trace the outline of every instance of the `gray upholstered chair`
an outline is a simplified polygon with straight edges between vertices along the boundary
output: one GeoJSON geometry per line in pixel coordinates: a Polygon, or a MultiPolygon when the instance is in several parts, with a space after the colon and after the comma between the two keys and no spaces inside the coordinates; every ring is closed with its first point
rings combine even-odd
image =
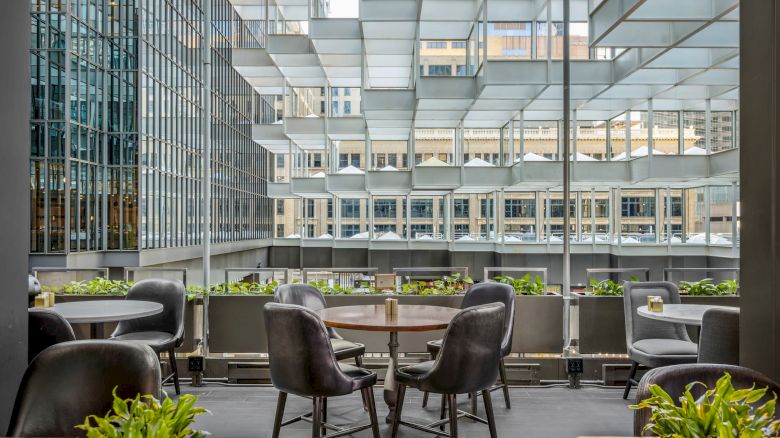
{"type": "Polygon", "coordinates": [[[288,394],[313,398],[312,423],[312,433],[314,437],[324,436],[326,429],[335,430],[338,437],[371,428],[374,438],[379,438],[379,433],[373,389],[378,377],[375,372],[338,362],[335,356],[326,327],[315,312],[302,306],[276,303],[267,303],[264,308],[265,321],[268,344],[269,364],[272,383],[279,393],[272,437],[277,438],[281,427],[303,419],[306,415],[283,421],[283,415],[288,394]],[[336,427],[327,423],[325,418],[326,410],[325,402],[327,398],[351,394],[360,390],[369,413],[370,424],[345,428],[336,427]]]}
{"type": "Polygon", "coordinates": [[[685,325],[660,321],[642,317],[637,314],[637,308],[647,304],[647,295],[660,296],[666,304],[680,304],[680,298],[677,286],[670,282],[625,282],[624,287],[624,311],[626,334],[627,352],[632,363],[630,372],[626,384],[623,398],[627,399],[631,386],[637,383],[635,379],[639,365],[649,368],[678,364],[693,363],[697,361],[697,345],[689,338],[685,325]]]}
{"type": "MultiPolygon", "coordinates": [[[[316,312],[325,308],[326,303],[322,294],[316,287],[306,284],[286,284],[278,287],[274,295],[275,302],[285,304],[293,304],[305,307],[316,312]]],[[[356,364],[359,368],[363,366],[362,357],[365,353],[365,346],[359,343],[355,343],[344,339],[332,327],[327,327],[329,338],[338,361],[354,358],[356,364]]]]}
{"type": "MultiPolygon", "coordinates": [[[[491,387],[491,392],[499,389],[503,390],[506,409],[511,409],[509,389],[507,382],[504,358],[511,353],[515,315],[515,291],[510,285],[499,283],[479,283],[468,289],[461,304],[462,309],[479,305],[500,302],[505,305],[505,315],[503,328],[504,332],[501,347],[501,357],[499,369],[500,383],[491,387]]],[[[441,349],[442,339],[427,342],[427,351],[434,359],[441,349]]],[[[476,398],[472,396],[472,413],[476,415],[476,398]]],[[[423,407],[427,406],[429,393],[425,392],[423,399],[423,407]]]]}
{"type": "Polygon", "coordinates": [[[698,363],[739,365],[739,310],[728,308],[713,308],[706,311],[703,316],[702,325],[699,340],[698,363]]]}
{"type": "Polygon", "coordinates": [[[84,432],[73,427],[83,423],[86,417],[93,414],[103,416],[112,409],[113,399],[112,392],[116,387],[118,397],[133,398],[138,394],[160,397],[160,366],[155,352],[148,346],[137,343],[121,343],[104,340],[86,340],[60,343],[47,348],[35,357],[26,370],[19,387],[7,435],[15,437],[59,437],[84,436],[84,432]]]}
{"type": "Polygon", "coordinates": [[[398,369],[395,373],[397,388],[397,402],[392,428],[392,437],[396,438],[400,424],[427,432],[437,434],[436,426],[450,425],[449,437],[457,438],[458,434],[457,419],[464,416],[488,425],[491,438],[497,437],[490,393],[490,389],[495,383],[499,373],[499,364],[501,356],[501,344],[504,336],[505,306],[499,302],[463,309],[452,319],[445,333],[440,351],[435,360],[420,363],[398,369]],[[448,409],[448,418],[442,408],[441,420],[430,424],[424,425],[402,421],[403,403],[407,386],[423,391],[441,394],[446,398],[448,409]],[[487,419],[483,419],[457,409],[456,394],[472,394],[480,392],[483,397],[487,419]]]}
{"type": "MultiPolygon", "coordinates": [[[[759,406],[775,396],[780,397],[780,385],[762,374],[748,368],[730,365],[712,364],[684,364],[657,368],[649,371],[643,376],[637,387],[636,402],[652,397],[648,386],[655,384],[659,386],[670,395],[672,399],[677,400],[684,393],[686,385],[692,382],[701,382],[709,388],[714,387],[716,382],[726,371],[730,374],[733,386],[737,389],[751,388],[755,383],[756,388],[769,388],[763,399],[758,401],[759,406]]],[[[649,409],[634,410],[634,436],[655,436],[652,432],[643,430],[652,415],[649,409]]],[[[697,384],[691,391],[696,399],[701,396],[705,390],[697,384]]],[[[775,414],[775,419],[780,419],[780,409],[775,414]]]]}
{"type": "Polygon", "coordinates": [[[32,361],[40,352],[53,345],[64,342],[72,341],[76,340],[74,332],[70,324],[58,313],[48,309],[38,308],[30,308],[28,311],[28,363],[32,361]]]}
{"type": "Polygon", "coordinates": [[[151,279],[145,279],[134,284],[128,292],[126,300],[139,300],[155,302],[163,305],[163,311],[155,315],[120,322],[111,336],[111,340],[140,342],[150,346],[158,355],[163,352],[167,353],[172,373],[163,379],[163,384],[173,379],[176,394],[180,394],[179,377],[175,355],[175,349],[183,344],[184,338],[184,317],[186,297],[185,285],[177,280],[151,279]]]}

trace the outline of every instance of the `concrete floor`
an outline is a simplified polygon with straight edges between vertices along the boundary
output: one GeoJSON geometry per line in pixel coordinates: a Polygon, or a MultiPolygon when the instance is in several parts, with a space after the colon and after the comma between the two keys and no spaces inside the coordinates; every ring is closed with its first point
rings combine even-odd
{"type": "MultiPolygon", "coordinates": [[[[573,390],[561,387],[519,387],[511,389],[512,410],[506,409],[500,392],[494,393],[493,400],[499,437],[546,438],[565,438],[583,436],[630,436],[632,431],[632,411],[626,407],[633,401],[621,399],[621,389],[592,387],[573,390]]],[[[277,392],[273,387],[226,387],[212,383],[200,388],[183,385],[183,392],[198,395],[198,405],[210,410],[212,415],[205,414],[199,417],[196,427],[208,431],[215,437],[241,438],[246,437],[271,437],[277,392]]],[[[329,422],[340,425],[367,421],[358,392],[351,396],[329,399],[329,422]]],[[[439,396],[432,396],[428,409],[421,409],[422,394],[413,390],[408,390],[403,412],[405,419],[438,420],[439,396]]],[[[489,437],[487,427],[463,418],[459,423],[459,437],[489,437]]],[[[287,402],[285,419],[311,410],[311,400],[290,396],[287,402]]],[[[299,422],[282,429],[281,437],[311,437],[310,423],[299,422]]],[[[382,400],[382,387],[376,387],[375,392],[381,427],[380,432],[383,437],[390,437],[389,427],[383,422],[388,409],[382,400]]],[[[408,438],[433,436],[402,427],[399,436],[408,438]]],[[[461,402],[461,409],[470,409],[465,395],[461,402]]],[[[371,437],[369,430],[353,435],[357,437],[371,437]]],[[[485,414],[480,398],[480,415],[485,414]]]]}

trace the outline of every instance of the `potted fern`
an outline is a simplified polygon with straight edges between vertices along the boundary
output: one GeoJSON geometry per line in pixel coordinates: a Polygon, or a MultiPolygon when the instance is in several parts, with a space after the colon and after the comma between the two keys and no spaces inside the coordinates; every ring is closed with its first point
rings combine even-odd
{"type": "Polygon", "coordinates": [[[737,390],[733,387],[730,374],[726,373],[716,383],[715,388],[708,388],[701,397],[695,398],[691,390],[697,386],[706,386],[699,381],[688,384],[678,403],[658,385],[651,385],[648,389],[653,396],[629,407],[633,409],[651,409],[650,421],[644,426],[644,431],[649,431],[660,437],[685,438],[758,438],[776,436],[780,431],[780,420],[775,420],[776,396],[759,407],[758,402],[765,397],[768,388],[753,388],[737,390]]]}
{"type": "Polygon", "coordinates": [[[74,427],[85,432],[86,438],[114,438],[135,437],[158,438],[198,438],[205,437],[209,433],[191,428],[196,416],[209,412],[194,405],[198,398],[192,395],[183,395],[174,401],[167,397],[162,403],[149,395],[144,396],[138,395],[133,399],[124,400],[117,396],[115,387],[113,394],[113,401],[112,410],[103,417],[91,415],[86,418],[83,424],[74,427]]]}

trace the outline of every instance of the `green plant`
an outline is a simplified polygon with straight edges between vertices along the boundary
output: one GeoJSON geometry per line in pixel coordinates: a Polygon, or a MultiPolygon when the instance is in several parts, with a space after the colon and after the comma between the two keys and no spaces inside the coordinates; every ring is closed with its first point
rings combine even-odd
{"type": "Polygon", "coordinates": [[[734,295],[738,292],[738,282],[731,280],[725,280],[717,284],[715,284],[711,278],[706,278],[696,282],[689,282],[683,281],[679,282],[678,286],[681,292],[694,296],[711,296],[734,295]]]}
{"type": "MultiPolygon", "coordinates": [[[[278,281],[271,281],[271,283],[238,281],[236,282],[213,284],[209,289],[208,295],[212,296],[231,295],[273,295],[279,284],[278,281]]],[[[206,294],[206,289],[201,286],[190,285],[187,288],[188,299],[201,298],[206,294]]]]}
{"type": "Polygon", "coordinates": [[[775,436],[780,432],[780,420],[773,421],[777,396],[760,406],[754,406],[767,393],[767,388],[755,389],[755,385],[749,389],[736,390],[731,383],[731,376],[727,373],[716,382],[715,388],[709,389],[696,400],[690,390],[696,385],[706,386],[700,382],[694,382],[687,385],[684,394],[679,398],[680,406],[658,385],[650,385],[649,390],[653,396],[629,407],[633,409],[650,409],[652,413],[650,421],[644,428],[661,437],[684,438],[757,438],[775,436]]]}
{"type": "Polygon", "coordinates": [[[545,291],[544,285],[541,277],[537,275],[532,281],[531,278],[531,274],[527,273],[523,277],[516,279],[510,276],[498,276],[494,278],[495,281],[501,283],[510,285],[514,288],[516,295],[543,295],[545,291]]]}
{"type": "Polygon", "coordinates": [[[77,281],[72,281],[59,287],[46,286],[42,288],[43,291],[69,295],[125,295],[129,289],[134,283],[131,281],[127,282],[119,280],[112,280],[105,278],[99,277],[91,280],[77,281]]]}
{"type": "Polygon", "coordinates": [[[107,413],[103,418],[93,415],[88,416],[82,424],[75,427],[86,432],[87,438],[165,438],[204,437],[208,433],[191,429],[190,425],[195,421],[195,417],[209,411],[194,406],[197,397],[190,395],[183,395],[175,402],[168,397],[161,403],[152,396],[144,396],[138,395],[133,399],[124,400],[117,396],[115,387],[113,393],[114,400],[112,412],[107,413]]]}
{"type": "MultiPolygon", "coordinates": [[[[602,281],[592,280],[590,282],[590,288],[593,295],[598,296],[623,296],[624,292],[623,285],[612,281],[607,279],[602,281]]],[[[639,281],[637,278],[632,276],[630,279],[633,282],[639,281]]]]}

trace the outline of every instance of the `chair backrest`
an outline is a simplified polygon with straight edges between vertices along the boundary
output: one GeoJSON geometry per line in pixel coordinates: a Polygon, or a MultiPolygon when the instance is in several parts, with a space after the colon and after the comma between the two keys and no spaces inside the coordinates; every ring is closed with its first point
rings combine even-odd
{"type": "Polygon", "coordinates": [[[8,432],[9,436],[22,437],[44,437],[85,436],[82,431],[74,428],[92,414],[103,416],[112,409],[112,391],[117,386],[117,395],[123,398],[132,398],[138,394],[151,395],[160,399],[160,366],[155,352],[148,346],[138,343],[97,340],[87,340],[56,344],[37,355],[25,372],[18,391],[8,432]]]}
{"type": "Polygon", "coordinates": [[[30,308],[28,311],[28,363],[42,351],[51,346],[60,343],[76,340],[74,332],[67,320],[58,313],[48,309],[38,308],[30,308]]]}
{"type": "Polygon", "coordinates": [[[672,282],[624,282],[624,311],[627,349],[630,349],[633,343],[644,339],[670,339],[690,341],[684,325],[660,321],[642,317],[637,315],[637,307],[647,305],[647,296],[660,296],[665,304],[681,304],[678,287],[672,282]]]}
{"type": "Polygon", "coordinates": [[[325,326],[315,312],[300,305],[275,303],[267,303],[264,308],[265,323],[268,345],[269,364],[272,382],[278,390],[301,396],[331,397],[352,393],[352,380],[342,372],[336,360],[325,326]]]}
{"type": "Polygon", "coordinates": [[[500,283],[479,283],[468,289],[464,297],[461,308],[466,308],[491,303],[500,302],[505,305],[505,312],[503,329],[504,331],[501,346],[501,357],[504,357],[511,353],[515,313],[515,292],[513,287],[509,285],[500,283]]]}
{"type": "Polygon", "coordinates": [[[117,336],[128,333],[147,331],[154,331],[170,333],[177,338],[177,346],[183,342],[184,332],[184,316],[186,297],[185,285],[179,280],[154,279],[145,279],[134,284],[128,292],[126,300],[138,300],[155,302],[163,305],[163,311],[155,315],[119,322],[112,336],[117,336]]]}
{"type": "MultiPolygon", "coordinates": [[[[636,401],[644,400],[652,396],[648,387],[653,384],[658,385],[671,396],[673,400],[678,401],[680,396],[684,393],[686,385],[692,382],[701,382],[709,388],[714,388],[716,382],[726,371],[730,374],[733,386],[737,389],[751,388],[755,384],[756,388],[769,388],[766,395],[757,403],[760,405],[771,399],[776,395],[780,398],[780,385],[760,373],[745,367],[731,365],[709,364],[686,364],[661,367],[649,370],[642,378],[637,388],[636,401]]],[[[655,436],[649,431],[645,432],[641,431],[649,421],[651,414],[650,409],[634,410],[634,436],[655,436]]],[[[691,390],[695,398],[699,398],[706,389],[698,385],[691,390]]],[[[780,411],[776,411],[775,418],[780,420],[780,411]]]]}
{"type": "Polygon", "coordinates": [[[725,308],[713,308],[706,311],[703,316],[702,325],[699,342],[698,363],[703,363],[739,365],[739,309],[725,308]]]}
{"type": "MultiPolygon", "coordinates": [[[[326,308],[326,302],[321,292],[314,286],[307,284],[299,284],[287,284],[279,286],[274,293],[274,301],[283,304],[290,304],[302,306],[315,312],[326,308]]],[[[342,338],[332,327],[326,327],[330,338],[342,338]]]]}
{"type": "Polygon", "coordinates": [[[481,391],[494,384],[498,376],[501,342],[504,332],[505,305],[499,302],[462,309],[451,321],[445,333],[440,351],[430,372],[421,384],[421,390],[428,390],[432,392],[461,394],[481,391]]]}

